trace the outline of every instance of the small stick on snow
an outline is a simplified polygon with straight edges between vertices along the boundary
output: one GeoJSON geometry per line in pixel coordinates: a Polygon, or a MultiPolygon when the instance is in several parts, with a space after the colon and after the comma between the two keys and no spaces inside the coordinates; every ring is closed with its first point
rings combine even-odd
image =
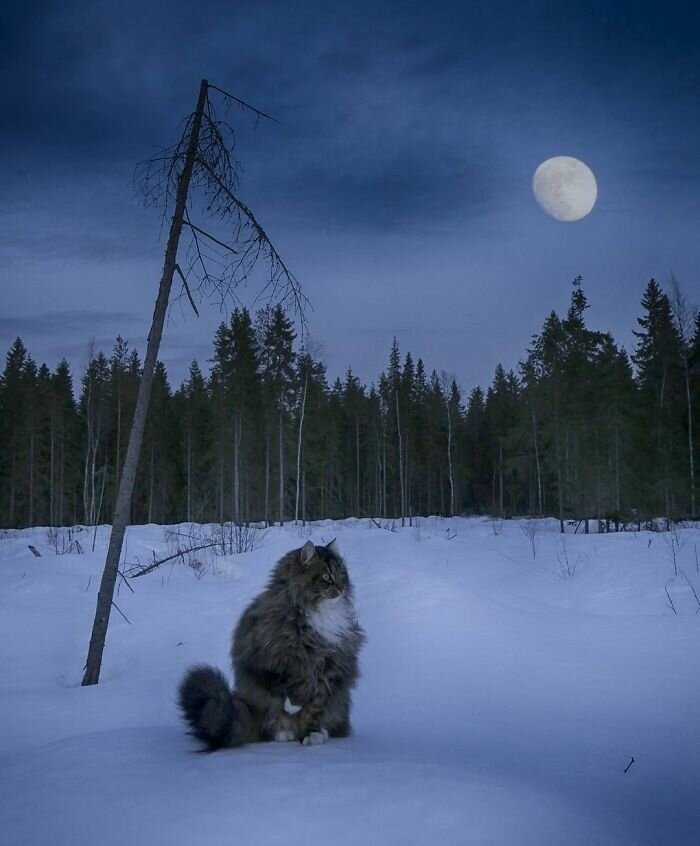
{"type": "Polygon", "coordinates": [[[632,765],[635,761],[634,757],[632,756],[630,761],[626,768],[625,767],[624,773],[626,774],[631,767],[632,765]]]}
{"type": "Polygon", "coordinates": [[[41,554],[33,545],[29,544],[28,547],[35,557],[41,557],[41,554]]]}
{"type": "Polygon", "coordinates": [[[696,610],[696,615],[700,610],[700,599],[693,585],[687,576],[684,570],[679,571],[687,583],[691,590],[698,606],[696,610]]]}
{"type": "Polygon", "coordinates": [[[117,605],[114,601],[112,601],[112,605],[125,620],[129,625],[132,625],[131,621],[130,621],[117,605]]]}
{"type": "Polygon", "coordinates": [[[669,593],[668,588],[668,584],[673,580],[671,579],[665,584],[665,590],[668,601],[666,606],[670,607],[674,614],[677,615],[677,611],[669,593]]]}
{"type": "Polygon", "coordinates": [[[118,575],[119,575],[121,579],[123,584],[133,593],[135,593],[134,589],[126,578],[124,574],[121,570],[118,570],[118,575]]]}

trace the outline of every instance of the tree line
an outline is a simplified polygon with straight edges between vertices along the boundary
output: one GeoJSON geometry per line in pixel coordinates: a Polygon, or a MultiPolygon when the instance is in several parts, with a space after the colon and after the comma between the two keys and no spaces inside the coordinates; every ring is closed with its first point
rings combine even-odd
{"type": "MultiPolygon", "coordinates": [[[[668,294],[653,278],[644,289],[633,351],[629,354],[608,334],[586,326],[587,301],[580,277],[575,279],[567,314],[549,313],[514,371],[498,365],[486,391],[477,386],[465,395],[453,377],[427,371],[423,360],[401,352],[395,338],[384,370],[370,387],[362,384],[351,370],[330,384],[323,362],[297,342],[293,323],[280,306],[251,313],[239,308],[216,331],[208,373],[194,360],[184,383],[173,391],[162,363],[157,366],[131,514],[132,523],[284,521],[361,516],[401,520],[422,514],[554,515],[562,521],[599,519],[608,528],[661,516],[676,519],[696,516],[696,464],[700,394],[700,318],[687,304],[675,279],[668,294]]],[[[76,399],[70,365],[63,359],[52,373],[45,363],[38,367],[19,338],[11,345],[0,381],[0,526],[9,527],[109,522],[114,505],[141,373],[140,356],[119,336],[110,356],[91,349],[76,399]]]]}

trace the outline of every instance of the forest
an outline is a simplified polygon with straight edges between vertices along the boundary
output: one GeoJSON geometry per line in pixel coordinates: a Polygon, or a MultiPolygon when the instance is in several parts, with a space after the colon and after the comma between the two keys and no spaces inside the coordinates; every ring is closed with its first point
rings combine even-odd
{"type": "MultiPolygon", "coordinates": [[[[514,370],[497,364],[491,384],[464,392],[451,375],[427,371],[424,361],[392,343],[386,368],[369,387],[350,370],[330,384],[324,364],[298,343],[293,322],[279,305],[252,313],[239,307],[217,329],[206,368],[193,360],[184,384],[173,390],[162,362],[157,368],[132,507],[132,523],[285,521],[359,516],[406,521],[417,515],[552,516],[605,530],[697,517],[695,476],[700,404],[700,319],[672,278],[669,293],[653,278],[644,290],[630,354],[609,334],[586,326],[587,300],[580,277],[576,277],[566,315],[550,312],[514,370]]],[[[52,371],[44,364],[38,366],[19,337],[9,349],[0,382],[0,527],[108,523],[111,519],[141,372],[140,355],[118,336],[110,355],[91,349],[85,372],[76,379],[65,359],[52,371]]]]}

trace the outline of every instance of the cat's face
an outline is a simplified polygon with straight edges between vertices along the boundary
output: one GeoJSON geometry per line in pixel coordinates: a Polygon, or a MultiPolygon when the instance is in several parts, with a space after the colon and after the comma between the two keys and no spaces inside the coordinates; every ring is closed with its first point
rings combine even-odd
{"type": "Polygon", "coordinates": [[[305,580],[306,594],[310,601],[315,603],[328,599],[335,599],[345,594],[349,587],[349,581],[348,574],[336,544],[334,540],[326,546],[315,546],[309,541],[300,551],[300,559],[305,580]]]}

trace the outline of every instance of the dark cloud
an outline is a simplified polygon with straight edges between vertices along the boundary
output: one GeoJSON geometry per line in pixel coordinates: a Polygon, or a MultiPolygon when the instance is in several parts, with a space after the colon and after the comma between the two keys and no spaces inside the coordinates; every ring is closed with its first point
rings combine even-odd
{"type": "Polygon", "coordinates": [[[4,334],[13,333],[21,337],[40,336],[69,336],[81,332],[86,338],[104,331],[105,327],[129,326],[139,319],[137,314],[129,312],[109,312],[93,310],[68,310],[64,311],[51,311],[32,314],[16,314],[12,316],[0,316],[0,331],[4,334]]]}
{"type": "Polygon", "coordinates": [[[450,150],[424,150],[418,144],[416,149],[397,149],[380,158],[343,163],[319,160],[294,174],[284,187],[288,197],[303,197],[302,215],[323,219],[326,226],[356,227],[361,230],[395,230],[413,226],[426,227],[437,219],[446,225],[462,210],[468,215],[482,215],[502,198],[503,188],[494,182],[488,152],[480,157],[475,153],[470,161],[450,150]]]}
{"type": "MultiPolygon", "coordinates": [[[[29,3],[6,2],[0,11],[0,161],[4,175],[0,225],[0,267],[3,302],[0,341],[31,333],[37,356],[72,350],[92,333],[110,347],[116,332],[145,334],[162,257],[158,211],[142,209],[134,199],[131,178],[135,163],[174,141],[193,105],[202,75],[275,116],[281,125],[260,124],[238,109],[220,115],[234,122],[244,171],[240,192],[282,248],[313,298],[319,327],[348,324],[322,338],[331,356],[344,364],[353,358],[353,337],[373,332],[384,357],[382,333],[399,332],[453,356],[460,325],[443,313],[499,316],[507,324],[508,348],[523,347],[536,326],[532,302],[549,309],[552,286],[581,272],[589,281],[625,278],[628,288],[671,265],[688,278],[698,259],[687,221],[697,207],[700,139],[700,6],[673,0],[661,5],[629,0],[553,3],[548,0],[423,4],[394,0],[347,3],[202,0],[194,6],[181,0],[113,3],[102,0],[29,3]],[[600,202],[590,219],[567,230],[544,217],[531,200],[530,178],[539,161],[556,154],[579,155],[599,176],[600,202]],[[377,321],[364,321],[370,301],[377,321]],[[405,311],[417,309],[424,327],[405,311]]],[[[213,319],[168,327],[164,347],[177,379],[193,356],[207,356],[213,319]]],[[[464,361],[491,363],[475,343],[466,335],[464,361]]]]}

